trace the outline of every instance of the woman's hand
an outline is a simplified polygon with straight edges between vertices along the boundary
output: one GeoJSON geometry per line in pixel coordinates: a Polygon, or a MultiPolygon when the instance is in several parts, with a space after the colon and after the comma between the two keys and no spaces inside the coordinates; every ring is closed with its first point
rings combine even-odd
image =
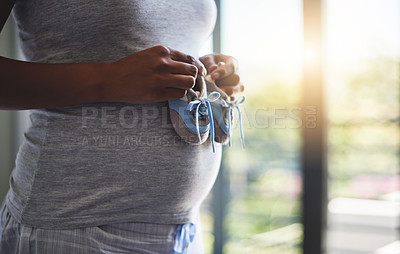
{"type": "Polygon", "coordinates": [[[206,75],[206,70],[200,61],[188,55],[173,49],[162,46],[155,46],[135,53],[110,64],[105,64],[104,77],[105,82],[103,92],[105,101],[113,101],[133,103],[137,104],[162,101],[181,98],[185,95],[187,90],[194,87],[197,75],[206,75]]]}
{"type": "Polygon", "coordinates": [[[240,79],[238,72],[238,65],[237,61],[234,57],[221,54],[209,54],[199,58],[206,68],[208,73],[214,81],[218,87],[234,100],[234,97],[239,93],[244,91],[244,87],[240,79]]]}

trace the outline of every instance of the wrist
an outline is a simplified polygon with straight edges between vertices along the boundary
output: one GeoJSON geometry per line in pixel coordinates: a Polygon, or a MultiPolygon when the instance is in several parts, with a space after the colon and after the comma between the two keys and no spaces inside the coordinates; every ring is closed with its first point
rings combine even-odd
{"type": "Polygon", "coordinates": [[[90,79],[89,83],[90,83],[91,90],[89,99],[94,102],[108,102],[112,101],[111,94],[109,89],[110,83],[111,85],[110,78],[110,73],[111,63],[96,63],[91,65],[91,69],[89,72],[90,79]]]}

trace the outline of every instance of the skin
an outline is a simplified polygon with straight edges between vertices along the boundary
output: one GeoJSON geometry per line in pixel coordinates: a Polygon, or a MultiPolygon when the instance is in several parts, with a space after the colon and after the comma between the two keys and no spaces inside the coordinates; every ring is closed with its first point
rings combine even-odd
{"type": "Polygon", "coordinates": [[[234,100],[236,95],[244,91],[244,86],[240,79],[238,72],[238,62],[234,57],[221,54],[211,54],[203,56],[199,59],[203,63],[212,79],[214,80],[218,87],[234,100]],[[219,62],[224,62],[225,64],[221,66],[217,66],[219,62]]]}
{"type": "MultiPolygon", "coordinates": [[[[59,64],[31,63],[0,57],[0,109],[13,110],[58,107],[97,102],[123,102],[137,104],[166,101],[183,97],[189,89],[194,87],[197,75],[205,76],[208,71],[214,79],[217,85],[232,97],[244,89],[237,72],[237,62],[233,57],[219,54],[212,54],[201,57],[200,61],[191,56],[171,48],[159,45],[132,54],[114,62],[106,63],[83,63],[59,64]],[[218,67],[218,62],[226,62],[224,66],[218,67]]],[[[1,31],[16,0],[0,0],[0,25],[1,31]]]]}

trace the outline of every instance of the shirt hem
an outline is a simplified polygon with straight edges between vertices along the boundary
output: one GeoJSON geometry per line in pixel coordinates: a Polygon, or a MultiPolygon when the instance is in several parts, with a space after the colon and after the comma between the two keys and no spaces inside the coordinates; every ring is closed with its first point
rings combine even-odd
{"type": "Polygon", "coordinates": [[[21,215],[14,207],[7,202],[6,207],[11,215],[16,221],[25,226],[46,229],[71,229],[93,227],[115,223],[138,222],[142,223],[163,224],[181,224],[195,221],[196,213],[192,210],[181,213],[167,213],[163,214],[153,213],[118,213],[103,215],[98,215],[77,217],[69,218],[71,217],[57,218],[44,218],[40,216],[36,217],[36,216],[21,215]]]}

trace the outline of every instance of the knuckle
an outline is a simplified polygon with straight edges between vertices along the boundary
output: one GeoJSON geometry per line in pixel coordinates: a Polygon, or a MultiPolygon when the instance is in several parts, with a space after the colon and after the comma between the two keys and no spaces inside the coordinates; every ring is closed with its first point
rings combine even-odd
{"type": "Polygon", "coordinates": [[[222,77],[226,75],[227,73],[226,69],[221,69],[219,72],[222,77]]]}
{"type": "Polygon", "coordinates": [[[161,56],[162,55],[165,56],[169,54],[170,53],[170,49],[167,47],[162,45],[158,45],[156,46],[155,47],[155,48],[161,56]]]}
{"type": "Polygon", "coordinates": [[[235,84],[239,84],[241,81],[241,79],[239,75],[238,74],[234,74],[233,76],[233,80],[235,84]]]}
{"type": "Polygon", "coordinates": [[[167,68],[169,64],[169,63],[168,59],[167,59],[163,57],[159,59],[158,60],[156,65],[156,69],[159,70],[163,70],[167,68]]]}
{"type": "Polygon", "coordinates": [[[226,94],[230,96],[233,94],[233,89],[231,88],[226,88],[225,91],[226,94]]]}
{"type": "Polygon", "coordinates": [[[191,65],[188,67],[188,71],[195,76],[197,76],[198,71],[198,67],[195,66],[195,65],[191,65]]]}
{"type": "Polygon", "coordinates": [[[201,59],[202,62],[205,63],[209,63],[207,64],[212,63],[212,57],[209,55],[205,55],[207,56],[203,56],[201,59]]]}
{"type": "Polygon", "coordinates": [[[188,55],[186,56],[190,63],[197,64],[197,62],[195,58],[190,55],[188,55]]]}
{"type": "Polygon", "coordinates": [[[185,87],[189,88],[193,88],[195,85],[195,83],[196,79],[194,77],[190,76],[188,76],[188,77],[185,81],[184,83],[185,87]]]}
{"type": "Polygon", "coordinates": [[[204,65],[201,64],[200,66],[200,70],[199,68],[198,73],[199,73],[200,71],[201,75],[205,76],[207,74],[207,70],[204,65]]]}

